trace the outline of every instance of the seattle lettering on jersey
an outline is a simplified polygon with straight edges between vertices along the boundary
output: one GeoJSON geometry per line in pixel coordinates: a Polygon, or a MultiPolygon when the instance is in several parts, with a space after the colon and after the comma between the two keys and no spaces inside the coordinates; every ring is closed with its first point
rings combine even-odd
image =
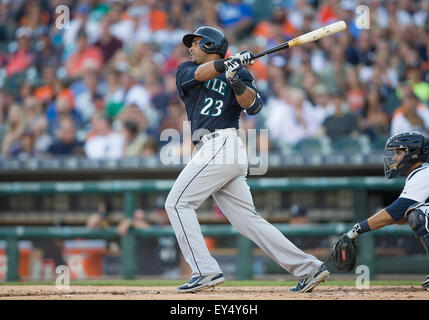
{"type": "Polygon", "coordinates": [[[226,82],[223,81],[217,78],[209,80],[205,82],[204,81],[204,85],[207,89],[212,90],[219,93],[223,96],[225,96],[225,90],[227,85],[226,82]]]}

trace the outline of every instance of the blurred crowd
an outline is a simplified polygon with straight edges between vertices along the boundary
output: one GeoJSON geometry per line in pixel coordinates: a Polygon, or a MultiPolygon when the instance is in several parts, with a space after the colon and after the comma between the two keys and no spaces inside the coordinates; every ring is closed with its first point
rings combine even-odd
{"type": "Polygon", "coordinates": [[[363,137],[375,146],[383,144],[388,135],[411,130],[429,134],[429,1],[395,0],[355,1],[351,0],[231,0],[227,1],[151,0],[0,0],[0,145],[2,156],[22,158],[80,155],[93,159],[116,159],[139,156],[156,156],[167,143],[161,134],[165,129],[177,129],[181,136],[181,143],[191,143],[183,137],[188,129],[185,109],[176,92],[175,72],[178,65],[189,59],[187,49],[182,43],[182,36],[202,25],[218,27],[226,33],[229,44],[228,56],[244,49],[256,53],[284,42],[294,37],[339,20],[347,21],[348,30],[316,42],[260,58],[250,68],[265,104],[260,115],[252,117],[243,114],[240,125],[245,129],[269,128],[269,149],[274,150],[296,148],[302,141],[326,137],[333,141],[338,139],[363,137]],[[368,6],[369,18],[354,11],[360,3],[368,6]],[[369,29],[362,28],[358,19],[368,19],[364,23],[369,29]]]}

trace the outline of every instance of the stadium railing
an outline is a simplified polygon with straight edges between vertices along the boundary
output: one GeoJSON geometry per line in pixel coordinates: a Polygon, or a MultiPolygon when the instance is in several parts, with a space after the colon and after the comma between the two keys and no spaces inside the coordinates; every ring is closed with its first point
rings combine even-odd
{"type": "MultiPolygon", "coordinates": [[[[124,212],[126,217],[132,217],[135,208],[136,194],[144,192],[168,192],[173,184],[173,180],[128,180],[124,181],[52,182],[0,183],[0,196],[19,194],[94,193],[124,193],[124,212]]],[[[373,177],[349,177],[345,178],[260,178],[247,180],[252,191],[265,190],[281,190],[285,191],[300,190],[328,190],[349,189],[354,191],[354,220],[359,221],[368,216],[367,203],[368,192],[372,190],[388,190],[397,191],[402,188],[404,182],[399,179],[387,181],[383,178],[373,177]]],[[[39,227],[17,226],[15,227],[0,227],[0,239],[5,239],[7,244],[6,252],[7,256],[7,281],[19,281],[18,269],[19,259],[18,241],[24,239],[105,239],[120,238],[114,227],[102,230],[90,230],[84,227],[39,227]]],[[[235,236],[237,242],[236,279],[252,279],[253,242],[241,236],[231,225],[202,225],[203,235],[217,237],[228,237],[235,236]]],[[[136,237],[174,237],[174,233],[170,226],[153,226],[145,230],[131,229],[129,233],[121,238],[122,260],[122,276],[126,279],[133,279],[136,275],[136,237]]],[[[359,258],[358,263],[368,266],[371,271],[371,278],[375,277],[376,273],[385,271],[377,265],[375,257],[375,237],[385,235],[393,236],[412,235],[412,232],[408,226],[389,226],[382,229],[362,235],[359,240],[359,258]]],[[[317,224],[297,225],[279,224],[275,225],[280,231],[289,237],[298,236],[310,237],[315,236],[329,236],[340,235],[352,226],[342,223],[330,223],[326,224],[317,224]]],[[[413,257],[406,257],[408,263],[412,259],[417,260],[412,265],[429,265],[428,257],[417,256],[413,257]]],[[[392,257],[387,266],[390,271],[398,269],[399,260],[405,257],[392,257]]]]}

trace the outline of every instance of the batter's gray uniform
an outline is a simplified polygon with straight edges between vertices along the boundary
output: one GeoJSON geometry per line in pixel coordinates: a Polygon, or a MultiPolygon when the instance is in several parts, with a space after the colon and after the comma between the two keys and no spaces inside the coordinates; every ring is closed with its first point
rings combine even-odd
{"type": "Polygon", "coordinates": [[[222,272],[217,262],[210,254],[203,237],[195,210],[211,195],[230,222],[241,234],[254,242],[272,259],[294,276],[301,277],[307,276],[314,273],[323,263],[311,255],[304,253],[291,242],[277,229],[265,220],[256,212],[246,177],[248,167],[246,149],[235,128],[227,128],[203,135],[201,142],[197,145],[198,151],[179,175],[167,198],[165,206],[180,247],[185,259],[192,269],[192,278],[222,272]]]}

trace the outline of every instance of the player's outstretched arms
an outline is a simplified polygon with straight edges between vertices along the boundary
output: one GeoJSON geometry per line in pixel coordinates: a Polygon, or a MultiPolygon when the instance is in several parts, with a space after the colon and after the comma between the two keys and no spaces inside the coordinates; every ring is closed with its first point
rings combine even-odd
{"type": "Polygon", "coordinates": [[[406,198],[400,197],[387,207],[379,211],[369,218],[355,225],[353,229],[346,234],[353,239],[362,233],[370,231],[379,229],[385,226],[397,223],[398,224],[402,224],[407,221],[404,217],[407,210],[410,206],[416,203],[416,201],[406,198]]]}
{"type": "Polygon", "coordinates": [[[388,212],[384,209],[382,209],[369,218],[361,222],[356,224],[347,234],[349,238],[353,239],[357,238],[360,234],[370,231],[376,230],[388,225],[396,223],[396,222],[388,212]]]}

